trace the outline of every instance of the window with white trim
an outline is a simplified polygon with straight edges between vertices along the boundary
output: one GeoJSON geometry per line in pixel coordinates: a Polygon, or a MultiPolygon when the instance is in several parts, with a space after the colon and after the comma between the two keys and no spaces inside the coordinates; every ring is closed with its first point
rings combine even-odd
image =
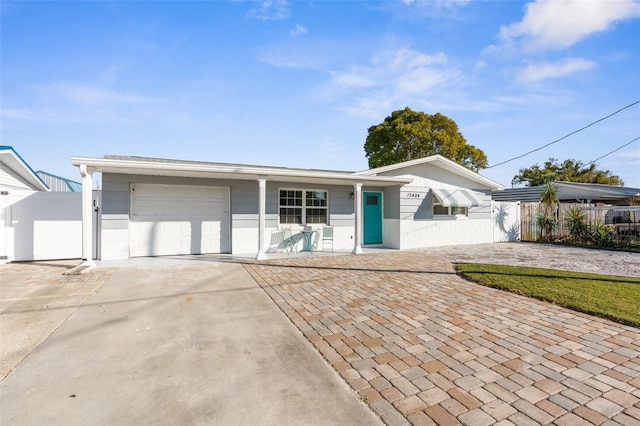
{"type": "Polygon", "coordinates": [[[434,216],[468,216],[468,207],[451,207],[443,206],[439,204],[434,204],[433,208],[433,212],[434,216]]]}
{"type": "Polygon", "coordinates": [[[279,189],[279,224],[299,224],[303,225],[312,224],[328,224],[328,191],[289,189],[279,189]]]}

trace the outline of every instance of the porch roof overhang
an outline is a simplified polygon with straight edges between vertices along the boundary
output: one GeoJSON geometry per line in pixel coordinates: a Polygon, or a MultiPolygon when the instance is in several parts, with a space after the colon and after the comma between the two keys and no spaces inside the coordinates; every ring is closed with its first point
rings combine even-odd
{"type": "Polygon", "coordinates": [[[481,198],[472,191],[464,189],[445,189],[431,188],[432,193],[438,200],[442,206],[449,207],[467,207],[467,208],[480,206],[482,202],[481,198]]]}
{"type": "Polygon", "coordinates": [[[349,172],[297,169],[216,163],[196,162],[156,159],[140,157],[126,158],[108,158],[72,157],[72,164],[78,166],[85,165],[89,174],[94,172],[122,174],[182,177],[212,179],[241,180],[256,180],[261,178],[283,182],[340,185],[351,185],[357,183],[379,187],[400,186],[413,182],[411,178],[357,175],[349,172]]]}

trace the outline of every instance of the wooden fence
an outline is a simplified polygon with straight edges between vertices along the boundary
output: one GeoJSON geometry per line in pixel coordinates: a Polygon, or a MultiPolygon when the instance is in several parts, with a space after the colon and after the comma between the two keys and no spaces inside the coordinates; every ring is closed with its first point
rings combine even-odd
{"type": "MultiPolygon", "coordinates": [[[[627,244],[631,238],[640,238],[640,207],[612,206],[595,206],[576,203],[559,203],[556,208],[555,215],[557,222],[557,228],[553,234],[553,238],[569,237],[569,230],[566,223],[569,209],[573,207],[581,210],[585,219],[585,224],[592,227],[596,222],[608,226],[616,243],[627,244]]],[[[542,203],[533,203],[521,203],[521,241],[537,241],[541,234],[535,218],[544,211],[542,203]]]]}

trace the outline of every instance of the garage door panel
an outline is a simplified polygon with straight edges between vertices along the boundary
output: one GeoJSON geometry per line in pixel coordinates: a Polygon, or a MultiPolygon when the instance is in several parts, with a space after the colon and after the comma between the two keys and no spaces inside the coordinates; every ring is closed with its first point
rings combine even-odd
{"type": "Polygon", "coordinates": [[[211,187],[201,187],[138,184],[132,185],[131,210],[131,256],[218,253],[229,251],[229,188],[211,187]]]}

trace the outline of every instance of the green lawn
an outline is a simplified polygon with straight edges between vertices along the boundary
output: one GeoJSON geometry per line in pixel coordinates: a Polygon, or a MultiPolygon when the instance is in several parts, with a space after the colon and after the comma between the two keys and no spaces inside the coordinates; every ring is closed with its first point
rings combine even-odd
{"type": "Polygon", "coordinates": [[[509,291],[547,301],[571,309],[605,318],[640,328],[640,278],[624,277],[601,275],[536,268],[481,264],[457,264],[456,269],[459,275],[474,282],[491,287],[509,291]]]}

